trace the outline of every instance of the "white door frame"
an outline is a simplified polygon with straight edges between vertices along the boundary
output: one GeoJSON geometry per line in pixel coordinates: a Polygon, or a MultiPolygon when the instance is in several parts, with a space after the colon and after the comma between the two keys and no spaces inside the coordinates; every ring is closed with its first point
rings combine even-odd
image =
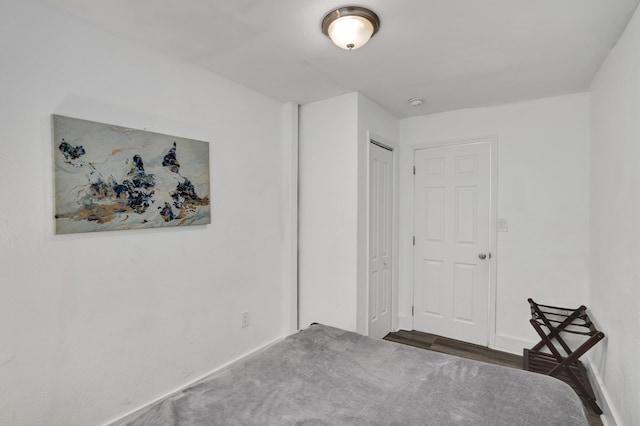
{"type": "MultiPolygon", "coordinates": [[[[470,144],[482,142],[490,142],[490,157],[490,218],[489,245],[491,256],[489,260],[490,264],[490,277],[488,303],[488,340],[489,347],[495,347],[496,327],[496,304],[497,282],[497,263],[498,259],[497,246],[497,208],[498,170],[497,166],[498,152],[498,139],[496,136],[468,139],[436,142],[432,143],[416,145],[411,145],[411,155],[413,160],[417,150],[431,148],[470,144]]],[[[413,178],[411,192],[411,205],[413,222],[412,231],[415,235],[415,194],[415,180],[413,178]]],[[[414,256],[412,256],[411,264],[412,270],[411,274],[412,280],[411,291],[412,295],[411,300],[414,305],[414,288],[415,286],[413,270],[415,266],[414,256]]],[[[414,316],[411,316],[412,330],[414,327],[414,316]]],[[[411,252],[413,254],[416,246],[413,246],[411,252]]]]}
{"type": "Polygon", "coordinates": [[[370,216],[370,163],[371,156],[370,149],[372,143],[389,148],[393,154],[393,180],[392,184],[393,192],[392,221],[392,271],[391,294],[391,331],[398,330],[398,320],[397,316],[398,310],[397,304],[398,296],[398,260],[399,244],[398,233],[399,227],[398,223],[399,187],[399,163],[398,146],[386,139],[368,131],[367,133],[366,170],[367,181],[366,186],[366,238],[366,248],[367,270],[365,287],[366,295],[366,302],[363,307],[366,315],[365,330],[365,334],[369,336],[369,279],[370,237],[369,233],[371,217],[370,216]]]}

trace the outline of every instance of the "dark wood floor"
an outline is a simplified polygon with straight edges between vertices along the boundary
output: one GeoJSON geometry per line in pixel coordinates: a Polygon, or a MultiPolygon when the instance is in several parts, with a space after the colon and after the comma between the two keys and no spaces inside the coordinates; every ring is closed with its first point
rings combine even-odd
{"type": "MultiPolygon", "coordinates": [[[[522,356],[507,353],[472,344],[451,339],[431,334],[414,331],[399,330],[401,331],[390,333],[383,339],[420,348],[453,355],[484,362],[518,369],[522,369],[522,356]]],[[[603,424],[599,416],[589,409],[589,418],[591,426],[601,426],[603,424]]]]}

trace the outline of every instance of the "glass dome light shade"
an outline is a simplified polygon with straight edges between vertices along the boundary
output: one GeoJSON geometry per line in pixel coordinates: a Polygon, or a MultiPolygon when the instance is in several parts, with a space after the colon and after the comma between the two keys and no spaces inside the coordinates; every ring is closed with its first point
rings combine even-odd
{"type": "Polygon", "coordinates": [[[322,32],[329,37],[336,46],[346,50],[352,50],[361,47],[368,42],[371,37],[377,33],[380,25],[380,21],[377,15],[372,11],[363,7],[353,6],[347,6],[329,12],[324,18],[322,22],[322,32]]]}
{"type": "Polygon", "coordinates": [[[374,29],[372,23],[368,20],[359,16],[345,16],[339,18],[331,23],[328,30],[329,36],[335,45],[343,49],[348,50],[358,49],[368,42],[373,34],[374,29]]]}

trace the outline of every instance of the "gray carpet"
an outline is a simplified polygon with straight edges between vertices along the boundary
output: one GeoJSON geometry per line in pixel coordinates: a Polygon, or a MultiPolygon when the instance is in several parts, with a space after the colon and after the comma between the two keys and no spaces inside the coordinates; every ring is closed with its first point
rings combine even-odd
{"type": "Polygon", "coordinates": [[[314,325],[273,346],[241,361],[200,383],[175,394],[152,407],[126,424],[130,426],[153,425],[372,425],[507,425],[511,426],[540,425],[589,425],[581,402],[568,385],[550,377],[423,350],[385,341],[375,340],[353,333],[321,325],[314,325]]]}

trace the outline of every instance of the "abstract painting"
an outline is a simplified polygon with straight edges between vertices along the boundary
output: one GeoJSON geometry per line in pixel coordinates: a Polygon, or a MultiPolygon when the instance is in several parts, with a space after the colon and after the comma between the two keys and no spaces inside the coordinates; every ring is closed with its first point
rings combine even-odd
{"type": "Polygon", "coordinates": [[[55,182],[55,221],[57,234],[210,224],[209,143],[205,142],[62,116],[53,115],[54,170],[55,182]]]}

